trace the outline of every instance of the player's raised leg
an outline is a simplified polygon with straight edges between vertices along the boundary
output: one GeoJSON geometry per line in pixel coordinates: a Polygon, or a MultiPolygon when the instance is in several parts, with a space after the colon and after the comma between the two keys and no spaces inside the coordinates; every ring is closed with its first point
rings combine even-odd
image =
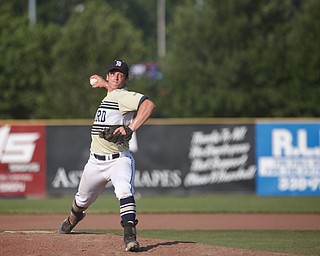
{"type": "Polygon", "coordinates": [[[89,161],[85,166],[79,185],[78,192],[76,193],[74,201],[73,201],[70,214],[68,218],[64,220],[61,226],[58,230],[60,234],[66,234],[71,232],[72,230],[86,215],[84,211],[94,202],[100,193],[104,188],[108,182],[104,176],[104,173],[99,170],[106,168],[105,165],[98,165],[98,167],[94,165],[96,159],[90,155],[89,161]]]}

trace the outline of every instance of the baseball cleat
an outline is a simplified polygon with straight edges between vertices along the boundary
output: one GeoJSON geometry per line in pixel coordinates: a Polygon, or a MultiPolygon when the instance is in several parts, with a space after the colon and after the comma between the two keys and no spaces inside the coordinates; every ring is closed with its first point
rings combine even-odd
{"type": "Polygon", "coordinates": [[[61,226],[58,231],[61,234],[69,234],[72,230],[78,223],[80,221],[84,218],[86,214],[84,213],[83,212],[83,216],[82,218],[78,220],[76,218],[76,221],[72,224],[70,221],[70,217],[66,218],[61,225],[61,226]]]}
{"type": "Polygon", "coordinates": [[[139,251],[139,244],[136,240],[132,240],[134,241],[126,242],[126,251],[129,252],[127,251],[135,252],[139,251]]]}
{"type": "Polygon", "coordinates": [[[131,222],[124,224],[121,220],[121,224],[124,228],[124,240],[126,251],[136,252],[139,251],[139,244],[136,240],[136,226],[138,222],[138,220],[135,220],[132,224],[131,222]]]}

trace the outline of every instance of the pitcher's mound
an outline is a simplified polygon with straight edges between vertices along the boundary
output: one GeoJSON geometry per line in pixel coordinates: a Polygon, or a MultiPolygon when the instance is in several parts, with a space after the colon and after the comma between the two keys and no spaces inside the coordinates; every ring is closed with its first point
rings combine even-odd
{"type": "Polygon", "coordinates": [[[72,256],[79,255],[88,256],[127,255],[127,254],[163,256],[164,255],[189,256],[217,255],[222,256],[226,255],[230,256],[247,255],[245,256],[276,255],[284,255],[286,254],[268,253],[221,247],[182,241],[171,241],[156,239],[152,239],[139,237],[140,251],[135,253],[131,252],[125,252],[122,235],[110,234],[76,233],[61,235],[54,231],[7,231],[0,233],[0,237],[1,255],[10,256],[32,255],[61,256],[72,256]]]}

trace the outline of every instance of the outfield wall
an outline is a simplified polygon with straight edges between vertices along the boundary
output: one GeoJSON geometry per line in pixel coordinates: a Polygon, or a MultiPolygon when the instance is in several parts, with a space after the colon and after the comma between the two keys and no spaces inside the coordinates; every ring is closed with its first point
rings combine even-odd
{"type": "MultiPolygon", "coordinates": [[[[151,119],[135,133],[129,145],[136,160],[135,188],[137,193],[150,194],[174,193],[179,194],[202,193],[256,193],[260,195],[320,195],[320,121],[316,119],[151,119]]],[[[54,120],[16,121],[0,121],[0,196],[38,196],[74,194],[77,189],[83,168],[89,158],[91,120],[54,120]]],[[[104,193],[113,193],[112,184],[108,184],[104,193]]]]}

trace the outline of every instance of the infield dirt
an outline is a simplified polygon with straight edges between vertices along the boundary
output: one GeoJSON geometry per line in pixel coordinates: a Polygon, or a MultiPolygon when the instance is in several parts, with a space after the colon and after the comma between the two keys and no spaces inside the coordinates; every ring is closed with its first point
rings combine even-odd
{"type": "MultiPolygon", "coordinates": [[[[164,256],[178,255],[189,256],[216,255],[223,256],[228,255],[232,256],[239,255],[255,255],[259,256],[264,255],[290,255],[288,254],[261,252],[214,246],[197,243],[190,241],[180,241],[153,239],[138,237],[141,248],[139,252],[135,253],[125,252],[123,242],[122,236],[115,234],[96,234],[88,230],[120,229],[119,216],[111,214],[105,215],[97,215],[93,214],[87,216],[83,221],[79,223],[73,234],[61,235],[56,231],[62,221],[67,216],[57,215],[0,215],[0,237],[0,255],[9,256],[18,256],[26,255],[30,256],[41,255],[50,256],[57,255],[61,256],[78,255],[94,256],[101,255],[139,255],[164,256]],[[77,232],[77,230],[86,230],[86,232],[77,232]]],[[[149,229],[169,229],[184,230],[189,229],[210,230],[233,229],[252,230],[256,229],[291,230],[320,230],[320,215],[278,214],[279,215],[263,214],[164,214],[159,215],[149,214],[143,214],[138,216],[139,219],[138,230],[149,229]]]]}

